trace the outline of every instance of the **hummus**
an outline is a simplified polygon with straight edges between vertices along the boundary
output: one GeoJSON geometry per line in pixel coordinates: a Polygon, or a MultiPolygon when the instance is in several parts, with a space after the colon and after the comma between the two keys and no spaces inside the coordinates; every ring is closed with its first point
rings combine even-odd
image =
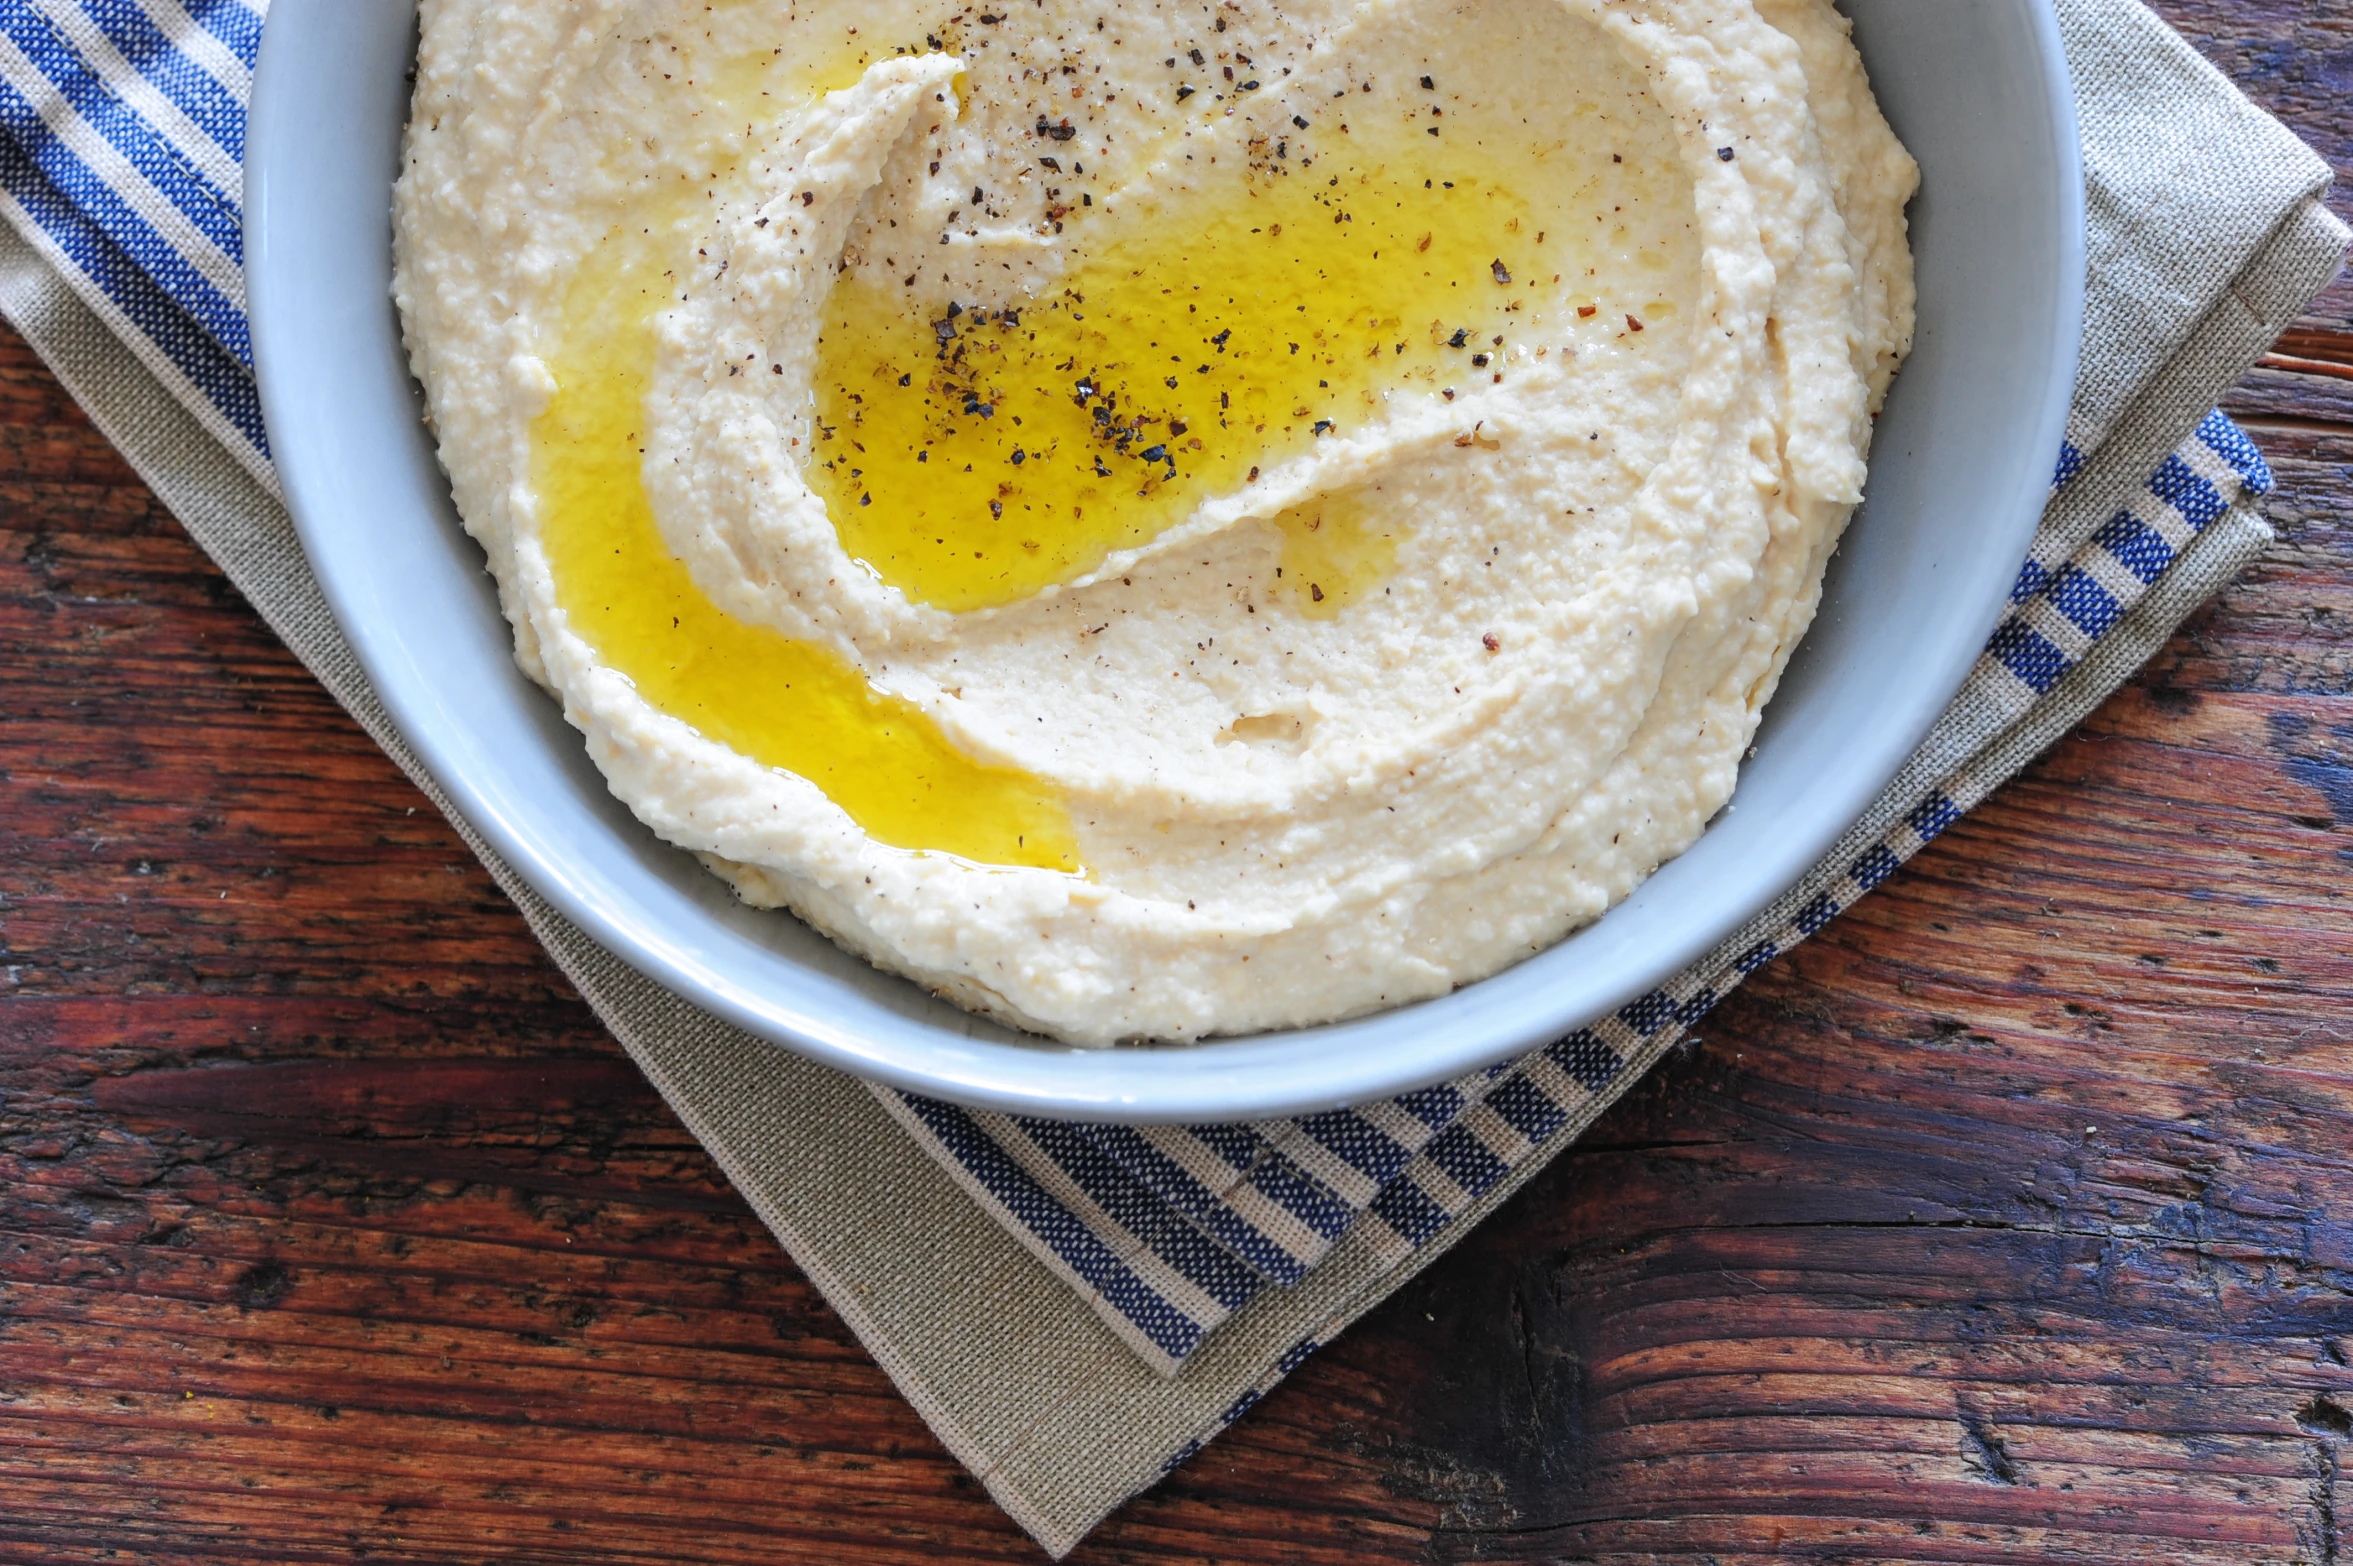
{"type": "Polygon", "coordinates": [[[980,1012],[1076,1043],[1190,1039],[1340,1018],[1441,993],[1540,951],[1622,898],[1720,810],[1863,484],[1870,423],[1913,329],[1904,211],[1917,171],[1878,113],[1842,19],[1821,0],[1011,0],[991,11],[916,0],[429,0],[396,202],[396,297],[459,511],[495,573],[522,667],[556,696],[620,799],[758,905],[787,907],[852,949],[980,1012]]]}

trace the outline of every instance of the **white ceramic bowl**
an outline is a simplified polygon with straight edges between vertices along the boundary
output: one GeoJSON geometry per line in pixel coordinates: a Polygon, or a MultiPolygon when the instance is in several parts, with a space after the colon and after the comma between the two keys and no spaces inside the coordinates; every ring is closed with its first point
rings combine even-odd
{"type": "Polygon", "coordinates": [[[415,36],[410,0],[275,0],[262,49],[247,150],[248,268],[261,389],[274,453],[304,547],[342,626],[394,720],[460,810],[526,880],[612,952],[674,991],[765,1038],[849,1071],[964,1103],[1065,1117],[1146,1121],[1231,1120],[1300,1112],[1392,1094],[1541,1046],[1639,996],[1701,956],[1808,869],[1886,784],[1954,694],[1998,617],[2048,492],[2073,383],[2084,271],[2081,176],[2071,94],[2054,18],[2044,0],[1852,0],[1857,37],[1882,106],[1925,172],[1911,220],[1919,283],[1919,337],[1877,433],[1867,500],[1834,564],[1821,613],[1784,679],[1731,805],[1696,844],[1600,921],[1541,955],[1452,995],[1354,1022],[1175,1049],[1073,1050],[991,1026],[851,957],[786,914],[747,910],[692,859],[646,832],[611,795],[553,702],[518,674],[479,549],[460,531],[421,419],[390,300],[390,198],[415,36]]]}

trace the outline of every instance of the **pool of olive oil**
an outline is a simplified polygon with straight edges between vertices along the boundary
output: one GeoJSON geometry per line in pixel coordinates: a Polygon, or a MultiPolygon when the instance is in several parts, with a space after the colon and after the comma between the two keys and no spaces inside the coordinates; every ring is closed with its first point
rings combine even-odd
{"type": "Polygon", "coordinates": [[[654,247],[615,236],[582,271],[568,291],[566,340],[549,364],[558,388],[532,427],[532,482],[540,502],[539,534],[565,619],[607,665],[626,676],[650,704],[758,763],[799,775],[818,786],[876,840],[899,848],[942,852],[983,864],[1080,871],[1075,835],[1059,791],[1021,770],[982,764],[959,750],[919,707],[876,689],[853,664],[828,647],[735,618],[702,593],[660,534],[641,478],[641,418],[654,356],[651,322],[666,287],[654,247]]]}
{"type": "MultiPolygon", "coordinates": [[[[852,556],[918,601],[957,611],[1011,603],[1095,569],[1110,552],[1143,544],[1208,500],[1235,493],[1315,441],[1362,431],[1396,394],[1439,397],[1505,374],[1506,350],[1556,333],[1568,294],[1586,281],[1576,225],[1537,160],[1480,148],[1471,156],[1406,129],[1365,129],[1301,167],[1286,141],[1251,158],[1225,158],[1192,190],[1135,194],[1069,219],[1072,262],[1049,294],[998,309],[916,298],[896,280],[850,272],[832,290],[814,382],[819,439],[807,475],[852,556]]],[[[1396,530],[1321,504],[1280,520],[1287,547],[1319,558],[1330,583],[1302,607],[1327,616],[1394,559],[1396,530]]]]}

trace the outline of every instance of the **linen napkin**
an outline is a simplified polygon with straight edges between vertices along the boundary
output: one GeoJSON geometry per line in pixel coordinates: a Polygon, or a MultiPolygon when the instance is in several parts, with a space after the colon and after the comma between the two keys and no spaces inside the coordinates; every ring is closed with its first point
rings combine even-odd
{"type": "MultiPolygon", "coordinates": [[[[857,1083],[747,1037],[660,990],[591,944],[523,886],[454,819],[564,970],[940,1436],[1040,1544],[1060,1555],[1121,1500],[1194,1451],[1335,1332],[1417,1272],[1567,1143],[1745,973],[1818,930],[2101,700],[2270,538],[2251,505],[2271,484],[2259,454],[2209,405],[2335,272],[2347,234],[2317,203],[2329,171],[2132,0],[2063,0],[2060,6],[2086,143],[2094,260],[2083,369],[2052,501],[2004,622],[1966,688],[1902,776],[1807,881],[1675,983],[1528,1059],[1381,1105],[1249,1127],[1081,1127],[974,1112],[857,1083]]],[[[243,113],[265,7],[233,0],[0,0],[0,306],[270,624],[446,814],[446,804],[388,724],[319,597],[274,494],[244,328],[240,225],[243,113]]]]}

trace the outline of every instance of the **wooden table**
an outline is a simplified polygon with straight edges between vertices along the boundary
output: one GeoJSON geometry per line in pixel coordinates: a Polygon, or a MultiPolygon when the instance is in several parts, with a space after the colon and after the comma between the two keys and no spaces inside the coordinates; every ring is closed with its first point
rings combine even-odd
{"type": "MultiPolygon", "coordinates": [[[[2217,1561],[2337,1563],[2353,1546],[2353,328],[2353,287],[2342,283],[2229,401],[2281,473],[2280,544],[2091,721],[1844,919],[1752,980],[1684,1049],[1494,1220],[1083,1549],[1084,1561],[2217,1561]]],[[[568,990],[458,840],[279,646],[13,337],[0,347],[0,1557],[7,1559],[872,1562],[1038,1558],[909,1410],[568,990]]],[[[2171,0],[2161,7],[2252,93],[2353,169],[2353,5],[2171,0]]]]}

